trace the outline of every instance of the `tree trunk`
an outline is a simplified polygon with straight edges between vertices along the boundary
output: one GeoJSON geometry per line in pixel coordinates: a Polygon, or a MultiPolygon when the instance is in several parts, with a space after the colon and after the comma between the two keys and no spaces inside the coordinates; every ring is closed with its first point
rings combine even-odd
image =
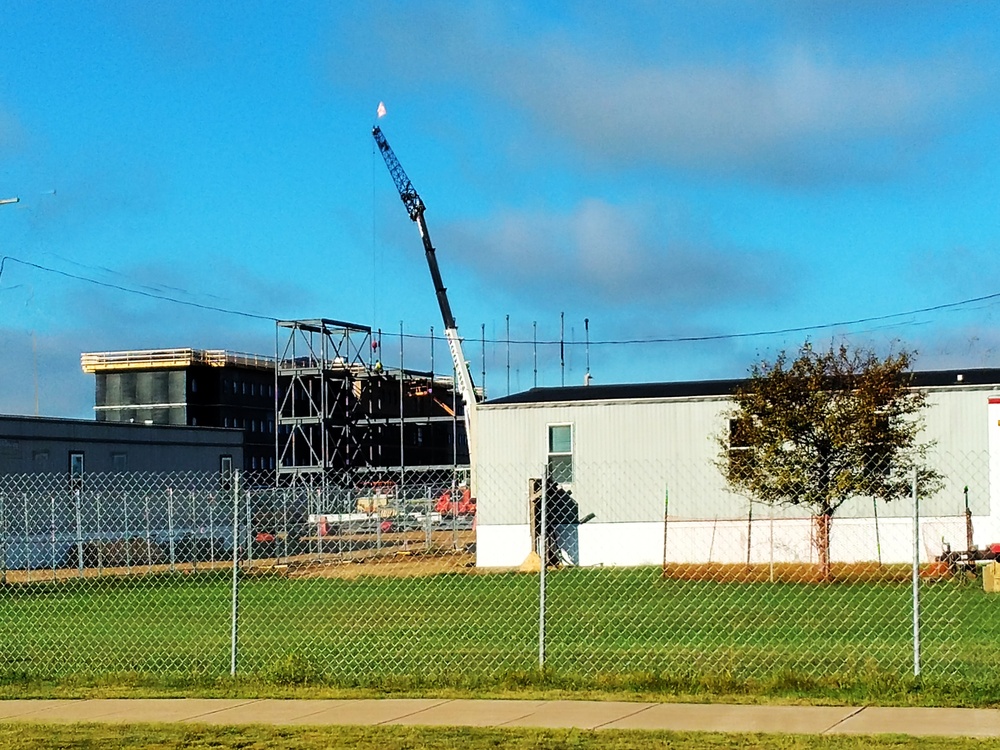
{"type": "Polygon", "coordinates": [[[830,537],[832,514],[826,513],[814,516],[815,534],[815,541],[818,553],[820,580],[824,582],[828,582],[832,580],[832,574],[830,556],[830,537]]]}

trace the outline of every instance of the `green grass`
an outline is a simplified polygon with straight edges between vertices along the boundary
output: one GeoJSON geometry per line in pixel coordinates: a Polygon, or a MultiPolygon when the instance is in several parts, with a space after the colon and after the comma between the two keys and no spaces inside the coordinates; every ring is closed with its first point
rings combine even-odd
{"type": "Polygon", "coordinates": [[[912,678],[912,615],[909,584],[892,583],[805,584],[662,581],[653,569],[566,569],[548,575],[546,672],[538,672],[538,576],[446,574],[422,578],[288,579],[276,576],[245,577],[240,585],[239,680],[229,681],[231,580],[226,573],[183,574],[6,586],[0,590],[0,684],[11,686],[113,687],[118,684],[164,690],[251,691],[271,686],[348,689],[411,694],[457,690],[466,694],[548,692],[757,696],[902,703],[925,702],[923,696],[951,705],[991,705],[1000,693],[1000,598],[959,580],[922,587],[923,674],[918,682],[912,678]]]}
{"type": "Polygon", "coordinates": [[[46,750],[53,747],[72,749],[98,747],[108,750],[175,748],[211,748],[215,750],[279,748],[283,750],[401,750],[420,747],[432,750],[492,750],[496,748],[562,750],[593,750],[615,748],[642,750],[670,747],[678,750],[770,748],[776,750],[905,750],[909,748],[935,750],[986,750],[1000,747],[1000,741],[965,738],[921,738],[886,736],[828,736],[647,731],[472,728],[378,727],[280,727],[258,726],[217,727],[150,724],[146,725],[108,725],[94,724],[48,725],[27,723],[0,725],[0,750],[46,750]]]}

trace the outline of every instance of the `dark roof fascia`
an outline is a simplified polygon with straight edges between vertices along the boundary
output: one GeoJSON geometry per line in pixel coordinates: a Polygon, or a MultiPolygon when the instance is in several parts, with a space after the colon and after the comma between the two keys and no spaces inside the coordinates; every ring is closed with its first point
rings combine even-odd
{"type": "MultiPolygon", "coordinates": [[[[677,398],[715,397],[722,398],[730,396],[739,385],[745,383],[746,379],[596,385],[584,386],[542,387],[486,401],[484,406],[601,401],[646,400],[677,398]]],[[[992,368],[980,369],[925,371],[913,372],[913,386],[920,388],[964,387],[976,386],[1000,388],[1000,369],[992,368]]]]}

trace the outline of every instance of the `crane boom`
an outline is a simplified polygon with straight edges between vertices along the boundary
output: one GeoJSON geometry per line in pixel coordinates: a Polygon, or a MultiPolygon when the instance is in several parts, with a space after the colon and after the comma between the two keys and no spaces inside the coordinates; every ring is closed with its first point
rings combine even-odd
{"type": "Polygon", "coordinates": [[[444,324],[445,335],[458,379],[459,393],[463,401],[467,437],[469,441],[470,460],[474,461],[474,430],[477,403],[474,384],[468,364],[463,353],[455,319],[452,313],[437,261],[435,249],[431,241],[424,217],[426,206],[413,186],[379,127],[375,125],[372,134],[411,220],[417,224],[444,324]]]}
{"type": "Polygon", "coordinates": [[[457,328],[450,306],[437,262],[436,255],[424,218],[425,204],[415,189],[378,126],[373,128],[373,136],[379,148],[391,176],[410,217],[418,226],[444,324],[445,330],[457,328]]]}

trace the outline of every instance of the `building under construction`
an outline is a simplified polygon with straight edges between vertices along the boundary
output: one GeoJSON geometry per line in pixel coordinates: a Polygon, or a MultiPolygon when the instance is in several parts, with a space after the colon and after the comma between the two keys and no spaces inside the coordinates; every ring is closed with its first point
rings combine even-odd
{"type": "Polygon", "coordinates": [[[95,375],[95,413],[98,421],[219,427],[242,430],[244,437],[244,470],[272,472],[281,484],[317,484],[333,473],[377,473],[464,466],[470,461],[461,399],[456,395],[453,379],[426,372],[384,368],[378,361],[370,328],[328,319],[278,321],[275,356],[241,354],[222,350],[168,349],[82,353],[82,370],[95,375]]]}
{"type": "Polygon", "coordinates": [[[276,462],[278,475],[294,483],[327,475],[331,472],[449,467],[468,464],[469,456],[461,405],[451,378],[435,377],[433,373],[386,369],[378,362],[370,328],[328,319],[279,321],[277,325],[279,345],[275,368],[278,397],[276,404],[276,462]]]}

